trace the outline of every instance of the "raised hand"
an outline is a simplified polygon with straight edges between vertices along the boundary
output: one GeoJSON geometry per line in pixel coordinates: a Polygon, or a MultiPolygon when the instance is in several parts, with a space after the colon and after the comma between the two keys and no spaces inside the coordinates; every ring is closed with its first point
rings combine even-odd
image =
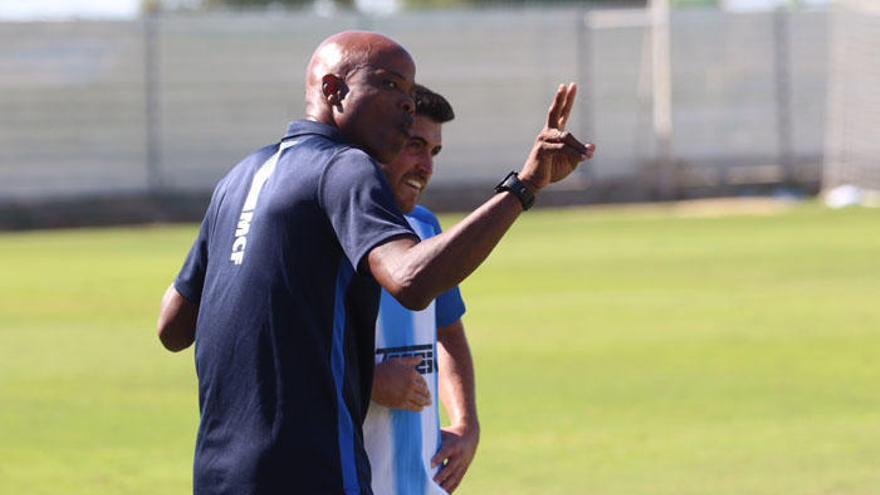
{"type": "Polygon", "coordinates": [[[570,133],[564,130],[574,104],[577,88],[573,82],[559,87],[548,112],[546,124],[539,134],[527,160],[519,175],[520,180],[536,192],[550,184],[565,179],[582,161],[592,158],[596,145],[582,143],[570,133]]]}

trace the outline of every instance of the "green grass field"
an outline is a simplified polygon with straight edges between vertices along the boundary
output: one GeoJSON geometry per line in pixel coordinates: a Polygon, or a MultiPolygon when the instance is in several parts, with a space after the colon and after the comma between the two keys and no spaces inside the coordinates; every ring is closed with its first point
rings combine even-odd
{"type": "MultiPolygon", "coordinates": [[[[880,486],[880,210],[829,210],[809,204],[769,215],[683,216],[670,208],[540,210],[524,216],[485,265],[462,286],[470,310],[465,319],[475,353],[483,434],[479,454],[459,494],[715,495],[877,495],[880,486]]],[[[178,269],[195,234],[195,226],[1,234],[0,247],[0,494],[181,494],[190,491],[192,453],[197,422],[197,401],[192,352],[166,353],[155,338],[154,323],[161,294],[178,269]]]]}

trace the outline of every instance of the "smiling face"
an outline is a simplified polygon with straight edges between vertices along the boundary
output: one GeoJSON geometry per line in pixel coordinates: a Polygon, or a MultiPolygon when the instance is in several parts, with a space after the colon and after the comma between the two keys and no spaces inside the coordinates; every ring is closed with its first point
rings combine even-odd
{"type": "Polygon", "coordinates": [[[426,116],[417,115],[410,130],[410,136],[403,149],[397,157],[389,163],[381,165],[393,190],[398,207],[405,213],[411,212],[415,207],[421,194],[427,186],[433,173],[433,159],[440,152],[442,145],[442,125],[426,116]]]}

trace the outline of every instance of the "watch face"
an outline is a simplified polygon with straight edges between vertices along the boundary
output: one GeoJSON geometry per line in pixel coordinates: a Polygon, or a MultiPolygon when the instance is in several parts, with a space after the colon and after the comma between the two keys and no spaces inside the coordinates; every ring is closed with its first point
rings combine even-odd
{"type": "Polygon", "coordinates": [[[517,176],[515,172],[511,172],[503,178],[495,188],[496,192],[501,192],[509,189],[513,182],[511,181],[512,177],[515,180],[517,176]]]}
{"type": "Polygon", "coordinates": [[[517,172],[510,172],[495,189],[498,193],[505,191],[508,191],[515,195],[520,201],[524,210],[528,210],[533,204],[535,199],[534,195],[518,178],[517,172]]]}

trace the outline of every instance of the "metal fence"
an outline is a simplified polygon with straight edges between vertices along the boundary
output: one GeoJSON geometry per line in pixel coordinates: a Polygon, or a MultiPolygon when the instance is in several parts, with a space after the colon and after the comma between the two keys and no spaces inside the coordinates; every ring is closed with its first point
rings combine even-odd
{"type": "Polygon", "coordinates": [[[818,177],[825,133],[828,13],[795,11],[741,14],[706,10],[678,11],[672,15],[673,163],[658,164],[651,124],[649,27],[639,23],[604,24],[609,14],[570,8],[550,9],[429,11],[379,18],[345,15],[326,18],[294,13],[154,16],[131,22],[0,23],[0,201],[104,194],[207,190],[243,155],[282,136],[287,121],[302,115],[303,73],[311,51],[326,35],[348,28],[374,29],[388,34],[405,44],[417,60],[419,81],[448,96],[458,117],[445,127],[445,146],[434,177],[434,188],[465,184],[491,185],[507,170],[521,166],[558,82],[577,80],[582,88],[571,126],[574,133],[599,144],[598,158],[582,171],[582,179],[651,185],[674,175],[676,183],[697,187],[719,183],[808,181],[818,177]]]}

